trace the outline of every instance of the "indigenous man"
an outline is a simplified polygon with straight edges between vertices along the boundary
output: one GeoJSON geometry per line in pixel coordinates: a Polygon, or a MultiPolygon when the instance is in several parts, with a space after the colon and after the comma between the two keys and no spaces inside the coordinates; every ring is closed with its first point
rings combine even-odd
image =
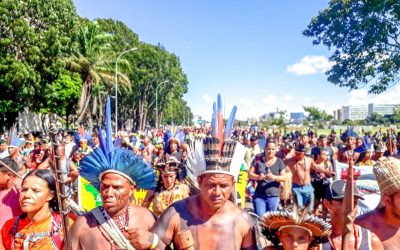
{"type": "Polygon", "coordinates": [[[351,156],[353,160],[355,161],[353,162],[357,162],[360,155],[359,153],[353,151],[356,149],[356,138],[358,138],[358,134],[356,133],[351,129],[349,129],[341,135],[341,140],[346,143],[346,147],[339,150],[338,155],[338,161],[343,163],[347,163],[349,160],[351,156]]]}
{"type": "Polygon", "coordinates": [[[392,158],[383,158],[377,162],[373,169],[379,186],[382,198],[381,203],[376,209],[357,218],[356,223],[374,232],[380,239],[386,249],[391,249],[395,250],[400,249],[400,160],[392,158]]]}
{"type": "Polygon", "coordinates": [[[0,168],[0,209],[1,213],[0,220],[0,229],[2,228],[4,223],[8,220],[14,218],[12,217],[18,216],[22,213],[19,202],[19,193],[21,185],[21,181],[16,175],[19,169],[17,164],[9,158],[1,159],[0,168]]]}
{"type": "Polygon", "coordinates": [[[9,156],[9,153],[7,149],[7,140],[3,139],[1,139],[0,144],[0,159],[3,159],[9,156]]]}
{"type": "Polygon", "coordinates": [[[296,197],[300,208],[304,207],[308,200],[310,200],[310,205],[309,209],[312,210],[314,206],[314,190],[311,184],[311,177],[310,173],[311,169],[324,174],[330,177],[335,175],[335,173],[331,171],[327,170],[316,164],[312,158],[304,156],[308,148],[301,144],[296,147],[295,152],[295,157],[290,159],[285,162],[287,167],[289,168],[292,173],[292,192],[296,197]]]}
{"type": "MultiPolygon", "coordinates": [[[[198,181],[200,190],[199,194],[174,203],[160,217],[150,232],[142,229],[129,230],[129,240],[136,249],[164,249],[172,243],[175,249],[205,249],[209,250],[220,249],[256,249],[253,221],[249,214],[235,205],[230,199],[235,183],[235,179],[238,175],[246,150],[244,146],[231,140],[223,141],[222,124],[217,124],[222,121],[222,115],[218,114],[220,119],[214,120],[213,137],[206,138],[202,141],[198,140],[194,141],[194,148],[190,148],[188,154],[188,163],[193,169],[198,181]]],[[[227,124],[233,124],[233,114],[227,124]]],[[[226,131],[231,132],[231,127],[227,126],[226,131]]],[[[215,104],[216,110],[220,110],[220,106],[215,104]]],[[[213,117],[218,117],[215,111],[213,117]]]]}
{"type": "Polygon", "coordinates": [[[143,207],[130,205],[130,201],[135,187],[146,189],[154,189],[156,182],[155,174],[152,168],[144,163],[140,157],[134,155],[133,152],[122,149],[109,150],[105,145],[112,145],[102,142],[100,147],[96,148],[94,152],[88,155],[81,161],[80,168],[80,174],[96,187],[98,187],[103,202],[102,206],[94,209],[90,212],[84,215],[79,217],[71,228],[72,244],[72,249],[133,249],[127,240],[128,234],[128,230],[135,228],[150,229],[154,222],[154,218],[150,211],[143,207]]]}
{"type": "Polygon", "coordinates": [[[200,190],[200,194],[188,198],[177,202],[171,205],[160,218],[150,232],[138,229],[129,231],[130,235],[129,238],[133,246],[139,249],[163,249],[172,243],[176,249],[255,249],[255,242],[253,224],[252,220],[248,214],[229,200],[230,199],[235,181],[233,174],[221,168],[210,162],[198,178],[200,190]]]}
{"type": "MultiPolygon", "coordinates": [[[[342,246],[342,236],[345,225],[345,207],[343,201],[344,201],[346,181],[341,180],[336,180],[331,183],[326,192],[326,195],[323,201],[324,206],[329,210],[332,223],[332,233],[330,237],[324,240],[320,249],[324,250],[329,249],[361,249],[365,250],[372,249],[383,249],[382,243],[376,235],[367,229],[353,224],[353,228],[354,234],[350,237],[346,239],[346,246],[342,246]]],[[[354,187],[354,203],[355,208],[354,213],[357,212],[358,199],[364,199],[356,187],[354,187]]]]}

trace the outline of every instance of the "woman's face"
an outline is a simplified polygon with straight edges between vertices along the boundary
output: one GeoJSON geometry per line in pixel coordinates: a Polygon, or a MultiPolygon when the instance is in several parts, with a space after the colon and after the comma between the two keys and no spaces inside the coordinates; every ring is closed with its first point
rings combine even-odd
{"type": "Polygon", "coordinates": [[[265,148],[265,154],[267,158],[270,158],[275,156],[276,154],[276,144],[274,143],[268,143],[266,147],[265,148]]]}
{"type": "Polygon", "coordinates": [[[22,183],[20,195],[19,200],[22,211],[26,213],[34,213],[38,211],[44,207],[42,206],[48,206],[49,201],[53,198],[54,194],[49,188],[48,183],[43,179],[33,175],[27,177],[22,183]]]}
{"type": "Polygon", "coordinates": [[[178,148],[178,144],[175,142],[171,142],[170,146],[171,150],[172,151],[176,151],[178,148]]]}

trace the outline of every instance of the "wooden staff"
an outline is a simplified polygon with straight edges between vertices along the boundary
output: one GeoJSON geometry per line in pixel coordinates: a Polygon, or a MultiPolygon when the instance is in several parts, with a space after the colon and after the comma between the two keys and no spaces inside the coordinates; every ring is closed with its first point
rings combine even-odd
{"type": "Polygon", "coordinates": [[[22,179],[23,179],[21,175],[15,171],[10,167],[4,163],[5,162],[0,161],[0,164],[6,168],[19,178],[22,179]]]}
{"type": "Polygon", "coordinates": [[[56,192],[59,207],[62,219],[61,222],[61,226],[64,232],[64,242],[66,250],[70,250],[72,249],[70,233],[69,232],[68,207],[67,201],[68,197],[66,190],[65,184],[65,176],[61,167],[61,160],[59,150],[60,143],[60,139],[57,132],[57,128],[53,122],[50,126],[50,133],[52,141],[53,151],[53,155],[54,159],[52,164],[50,164],[52,169],[55,176],[56,192]]]}
{"type": "Polygon", "coordinates": [[[344,211],[344,226],[342,234],[342,250],[348,250],[355,248],[347,246],[346,242],[351,242],[350,240],[354,233],[354,215],[355,217],[354,210],[354,177],[353,158],[354,150],[349,155],[349,159],[348,163],[349,165],[347,178],[344,197],[343,201],[344,211]]]}

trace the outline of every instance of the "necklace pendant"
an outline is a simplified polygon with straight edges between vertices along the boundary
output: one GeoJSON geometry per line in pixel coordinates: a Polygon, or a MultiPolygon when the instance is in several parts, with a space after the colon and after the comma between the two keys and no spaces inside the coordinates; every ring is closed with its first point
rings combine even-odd
{"type": "Polygon", "coordinates": [[[127,233],[128,231],[128,226],[125,226],[124,229],[127,233]]]}

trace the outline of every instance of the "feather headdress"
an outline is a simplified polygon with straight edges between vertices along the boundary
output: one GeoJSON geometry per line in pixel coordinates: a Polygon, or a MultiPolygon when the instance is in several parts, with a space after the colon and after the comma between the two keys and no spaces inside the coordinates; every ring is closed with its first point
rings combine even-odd
{"type": "Polygon", "coordinates": [[[106,110],[106,138],[103,137],[101,127],[99,130],[99,136],[100,146],[97,148],[90,154],[83,158],[80,165],[80,172],[81,176],[88,180],[91,184],[98,188],[99,188],[102,176],[107,173],[115,173],[124,177],[141,189],[154,189],[156,186],[156,175],[152,167],[143,161],[142,157],[136,155],[131,151],[125,149],[117,148],[116,149],[112,143],[111,114],[110,100],[108,96],[106,110]]]}
{"type": "Polygon", "coordinates": [[[213,106],[212,129],[212,137],[207,137],[203,140],[197,139],[189,145],[188,160],[188,165],[192,169],[195,176],[199,176],[208,173],[220,173],[232,175],[237,178],[246,152],[246,148],[238,142],[230,139],[230,133],[234,122],[236,110],[236,105],[232,110],[231,114],[227,122],[227,126],[225,128],[225,134],[223,128],[222,105],[221,96],[218,95],[217,103],[214,102],[213,106]]]}
{"type": "Polygon", "coordinates": [[[23,143],[23,142],[18,136],[18,131],[15,125],[10,129],[9,134],[7,144],[8,147],[12,147],[16,148],[20,147],[23,143]]]}
{"type": "Polygon", "coordinates": [[[293,211],[269,211],[264,214],[260,222],[264,234],[268,239],[276,244],[278,240],[275,233],[285,228],[294,227],[301,228],[305,230],[317,241],[322,238],[330,235],[331,231],[331,224],[327,222],[322,219],[308,213],[308,209],[309,203],[305,208],[301,210],[297,207],[297,203],[295,200],[293,211]]]}
{"type": "Polygon", "coordinates": [[[76,144],[79,145],[79,142],[83,140],[87,141],[89,146],[93,146],[93,139],[91,134],[87,131],[85,131],[83,125],[80,125],[77,132],[74,135],[74,139],[76,144]]]}
{"type": "Polygon", "coordinates": [[[342,133],[340,137],[343,142],[347,142],[347,139],[350,137],[358,138],[358,134],[354,131],[353,127],[349,127],[344,133],[342,133]]]}

